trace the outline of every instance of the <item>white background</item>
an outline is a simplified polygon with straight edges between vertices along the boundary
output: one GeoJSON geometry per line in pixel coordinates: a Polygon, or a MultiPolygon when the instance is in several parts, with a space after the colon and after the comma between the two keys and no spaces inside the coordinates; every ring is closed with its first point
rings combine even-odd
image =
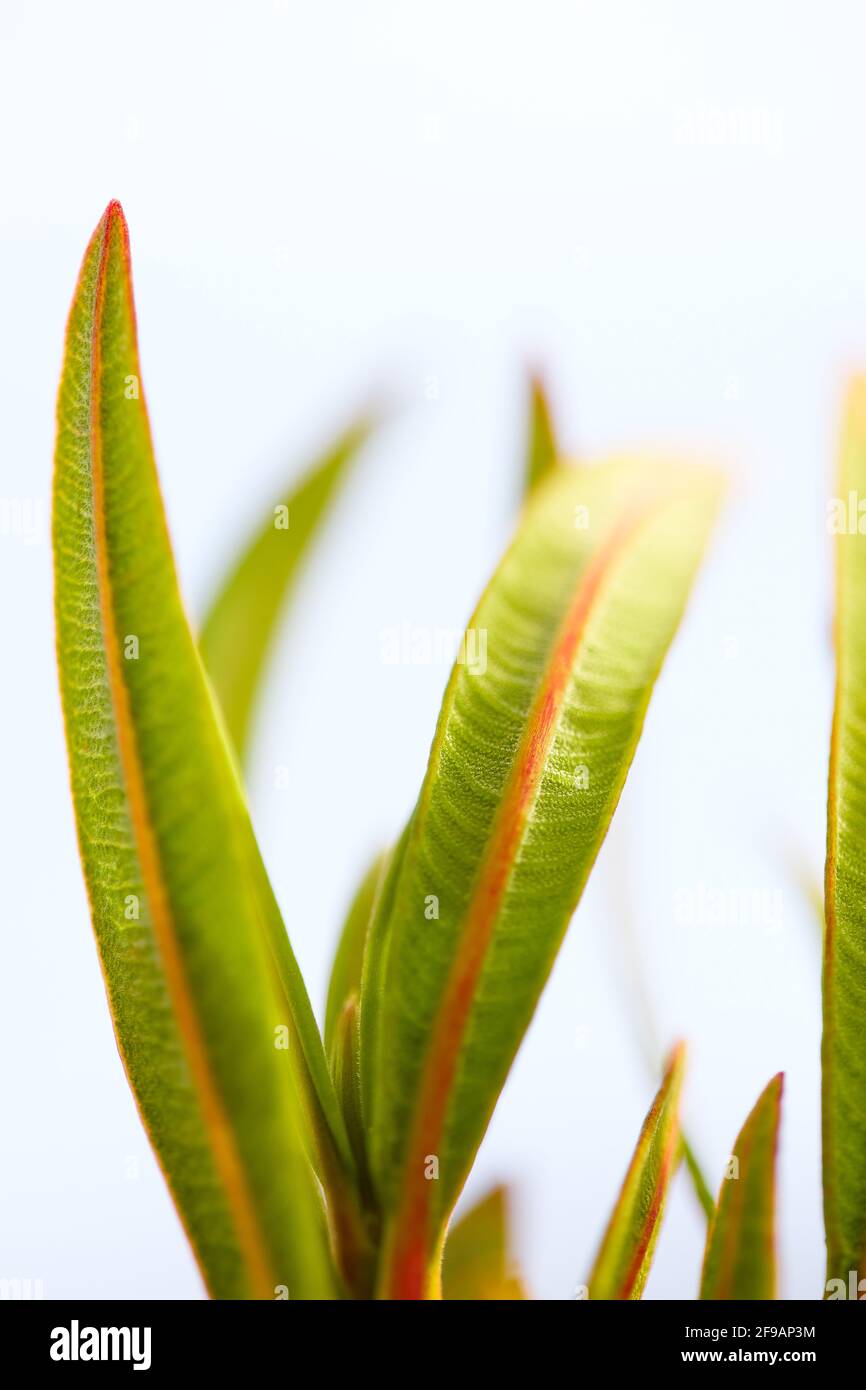
{"type": "MultiPolygon", "coordinates": [[[[380,632],[395,623],[460,627],[507,538],[518,486],[527,364],[546,370],[566,444],[583,456],[630,444],[662,444],[719,458],[735,480],[731,503],[658,689],[620,812],[482,1149],[469,1194],[502,1176],[515,1184],[518,1251],[535,1295],[566,1299],[585,1276],[654,1086],[639,1050],[627,977],[636,949],[662,1041],[690,1039],[689,1124],[714,1189],[744,1115],[775,1070],[787,1070],[780,1199],[784,1296],[817,1296],[823,1283],[818,1140],[819,932],[799,880],[821,872],[830,697],[830,550],[825,523],[841,390],[848,370],[866,360],[866,24],[856,3],[358,3],[2,3],[0,10],[0,497],[35,507],[36,539],[7,524],[0,539],[1,679],[0,1276],[42,1278],[46,1295],[200,1297],[200,1282],[139,1124],[115,1053],[78,865],[54,666],[48,512],[54,405],[65,317],[83,248],[109,197],[120,197],[130,220],[144,372],[178,563],[191,611],[199,615],[224,560],[287,476],[371,394],[392,400],[392,422],[366,455],[307,574],[280,641],[256,742],[250,794],[267,861],[317,1006],[343,908],[369,855],[399,828],[419,786],[447,669],[381,664],[380,632]],[[699,904],[721,899],[719,920],[699,904]]],[[[685,1175],[678,1178],[647,1296],[693,1297],[703,1248],[700,1221],[685,1175]]]]}

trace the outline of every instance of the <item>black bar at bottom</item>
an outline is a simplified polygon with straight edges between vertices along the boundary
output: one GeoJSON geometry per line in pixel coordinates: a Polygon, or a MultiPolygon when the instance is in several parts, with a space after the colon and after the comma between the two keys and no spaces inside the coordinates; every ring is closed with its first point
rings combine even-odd
{"type": "Polygon", "coordinates": [[[281,1367],[287,1375],[333,1371],[344,1357],[373,1371],[389,1358],[405,1362],[407,1329],[413,1332],[411,1362],[428,1383],[437,1360],[460,1364],[473,1343],[479,1367],[489,1367],[517,1346],[554,1370],[548,1356],[563,1354],[548,1344],[561,1337],[575,1368],[593,1364],[594,1371],[649,1370],[716,1365],[727,1368],[810,1366],[824,1371],[860,1363],[866,1323],[838,1302],[728,1303],[648,1302],[627,1304],[575,1301],[536,1322],[531,1304],[508,1304],[507,1323],[492,1305],[429,1305],[426,1312],[362,1310],[343,1304],[265,1303],[0,1301],[0,1338],[8,1359],[10,1347],[25,1371],[36,1368],[65,1376],[81,1371],[91,1376],[108,1367],[112,1373],[150,1375],[187,1369],[268,1374],[281,1367]],[[421,1316],[421,1323],[404,1323],[405,1317],[421,1316]],[[459,1341],[449,1338],[452,1327],[459,1341]]]}

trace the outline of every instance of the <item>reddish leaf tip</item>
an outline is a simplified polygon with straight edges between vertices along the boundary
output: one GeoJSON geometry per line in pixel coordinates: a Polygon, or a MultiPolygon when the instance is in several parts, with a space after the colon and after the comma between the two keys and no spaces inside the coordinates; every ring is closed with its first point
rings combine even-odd
{"type": "Polygon", "coordinates": [[[119,200],[113,198],[107,205],[97,228],[97,234],[108,235],[113,225],[118,225],[124,244],[128,245],[128,226],[122,206],[119,200]]]}

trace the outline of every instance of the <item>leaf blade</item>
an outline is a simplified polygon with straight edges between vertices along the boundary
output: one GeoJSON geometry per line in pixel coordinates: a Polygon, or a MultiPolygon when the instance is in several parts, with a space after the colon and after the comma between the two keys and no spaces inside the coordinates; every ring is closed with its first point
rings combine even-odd
{"type": "MultiPolygon", "coordinates": [[[[529,384],[529,416],[523,498],[530,496],[537,483],[543,481],[556,466],[563,453],[557,442],[549,400],[542,377],[533,374],[529,384]]],[[[641,1033],[640,1040],[654,1077],[659,1070],[650,1039],[656,1036],[650,1001],[641,975],[631,921],[626,919],[622,925],[631,964],[630,981],[639,1006],[638,1016],[642,1016],[649,1032],[650,1038],[641,1033]]],[[[715,1210],[714,1202],[693,1146],[684,1134],[683,1141],[683,1156],[699,1204],[706,1219],[711,1221],[715,1210]]],[[[631,904],[626,903],[626,909],[630,916],[631,904]]]]}
{"type": "Polygon", "coordinates": [[[861,1269],[866,1254],[866,1068],[861,1039],[866,1007],[866,894],[862,871],[862,846],[866,823],[861,791],[866,763],[866,741],[863,736],[863,697],[866,663],[863,635],[866,616],[866,539],[860,535],[856,511],[851,525],[850,502],[866,491],[866,378],[856,377],[851,384],[845,405],[838,473],[840,497],[834,503],[844,514],[832,520],[836,535],[836,600],[835,639],[837,672],[829,773],[823,972],[822,1109],[824,1217],[827,1247],[827,1280],[848,1279],[849,1271],[861,1269]]]}
{"type": "Polygon", "coordinates": [[[555,467],[560,456],[549,399],[542,379],[535,374],[530,380],[529,420],[527,437],[524,492],[527,496],[555,467]]]}
{"type": "Polygon", "coordinates": [[[375,427],[373,418],[366,414],[359,416],[315,461],[297,485],[281,493],[261,526],[250,539],[218,585],[202,624],[198,644],[240,762],[246,757],[258,694],[281,613],[305,560],[353,463],[375,427]]]}
{"type": "Polygon", "coordinates": [[[737,1177],[723,1181],[716,1208],[716,1214],[708,1232],[700,1291],[700,1300],[774,1300],[776,1296],[775,1215],[775,1170],[784,1075],[780,1072],[772,1079],[755,1104],[737,1138],[733,1152],[739,1166],[737,1177]]]}
{"type": "Polygon", "coordinates": [[[382,1284],[394,1296],[421,1297],[440,1230],[458,1194],[616,805],[659,666],[676,626],[719,501],[719,482],[691,471],[619,459],[604,467],[556,471],[530,498],[518,534],[472,619],[476,654],[489,634],[483,667],[457,662],[446,693],[422,791],[412,818],[388,913],[379,913],[370,933],[371,954],[387,939],[372,1037],[364,1032],[365,1000],[361,1003],[362,1074],[373,1141],[373,1165],[391,1227],[382,1284]],[[440,1161],[440,1181],[424,1180],[425,1161],[431,1154],[440,1161]],[[578,506],[593,519],[589,533],[574,526],[578,506]],[[591,786],[576,780],[586,758],[593,762],[591,786]],[[435,922],[424,919],[428,894],[437,902],[435,922]]]}
{"type": "Polygon", "coordinates": [[[333,1297],[334,1284],[321,1206],[303,1146],[298,1098],[273,1036],[284,1017],[257,919],[259,905],[244,886],[255,848],[249,821],[183,612],[156,474],[139,364],[127,231],[120,204],[111,203],[88,245],[70,314],[59,398],[53,521],[58,663],[79,843],[100,957],[121,1056],[138,1105],[209,1289],[216,1297],[270,1297],[285,1283],[296,1297],[333,1297]]]}
{"type": "Polygon", "coordinates": [[[339,938],[330,973],[324,1025],[324,1039],[326,1054],[330,1057],[341,1011],[353,994],[360,996],[364,954],[368,929],[376,898],[389,857],[384,851],[373,860],[359,884],[350,906],[339,938]]]}
{"type": "Polygon", "coordinates": [[[651,1264],[662,1220],[667,1193],[682,1151],[679,1123],[679,1103],[685,1064],[685,1048],[681,1043],[673,1052],[663,1081],[643,1125],[634,1154],[588,1281],[589,1298],[593,1300],[636,1300],[641,1298],[651,1264]]]}
{"type": "Polygon", "coordinates": [[[514,1270],[510,1248],[509,1209],[510,1194],[504,1186],[497,1185],[463,1215],[449,1231],[444,1251],[442,1275],[442,1297],[448,1301],[521,1301],[527,1298],[522,1282],[514,1270]]]}

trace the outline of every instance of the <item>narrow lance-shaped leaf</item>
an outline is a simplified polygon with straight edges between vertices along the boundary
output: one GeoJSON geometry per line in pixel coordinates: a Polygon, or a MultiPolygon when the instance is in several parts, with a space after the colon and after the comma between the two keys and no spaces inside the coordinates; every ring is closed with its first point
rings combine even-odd
{"type": "Polygon", "coordinates": [[[866,1264],[866,1049],[863,1042],[866,1023],[866,698],[866,535],[861,534],[857,498],[866,495],[866,377],[853,381],[845,408],[839,475],[839,497],[831,503],[829,520],[836,544],[836,693],[830,753],[823,978],[822,1101],[824,1215],[827,1246],[827,1279],[848,1279],[851,1270],[863,1275],[866,1264]]]}
{"type": "MultiPolygon", "coordinates": [[[[341,933],[331,972],[325,1023],[325,1047],[330,1056],[335,1024],[341,1008],[351,991],[358,988],[361,976],[359,966],[363,966],[364,952],[374,894],[381,887],[388,860],[383,855],[372,865],[360,886],[341,933]]],[[[551,411],[543,383],[538,375],[529,378],[529,406],[522,502],[556,465],[558,454],[551,411]]],[[[368,1017],[374,1007],[368,990],[368,1017]]],[[[384,955],[380,942],[378,956],[384,955]]]]}
{"type": "MultiPolygon", "coordinates": [[[[654,1082],[662,1072],[659,1032],[642,964],[636,930],[634,906],[629,886],[631,874],[627,858],[623,854],[608,881],[614,891],[611,917],[621,936],[623,948],[620,973],[630,993],[628,1013],[645,1062],[654,1082]]],[[[715,1204],[692,1144],[683,1129],[682,1141],[684,1162],[690,1177],[695,1194],[707,1221],[713,1220],[715,1204]]]]}
{"type": "Polygon", "coordinates": [[[476,611],[447,689],[423,786],[394,871],[389,874],[369,937],[364,987],[361,1003],[361,1070],[366,1123],[371,1136],[373,1169],[389,1228],[380,1286],[386,1297],[421,1297],[435,1288],[435,1269],[443,1232],[612,816],[637,742],[654,681],[680,616],[720,498],[718,478],[659,461],[619,459],[599,468],[557,470],[531,496],[515,539],[476,611]]]}
{"type": "Polygon", "coordinates": [[[447,1300],[468,1301],[517,1301],[527,1298],[522,1283],[514,1269],[509,1236],[509,1192],[502,1186],[497,1186],[463,1215],[448,1232],[443,1261],[442,1282],[442,1297],[447,1300]]]}
{"type": "MultiPolygon", "coordinates": [[[[524,495],[529,496],[537,484],[546,478],[563,454],[556,440],[551,408],[543,382],[539,376],[530,378],[530,402],[524,485],[524,495]]],[[[627,903],[624,907],[630,917],[622,922],[624,935],[628,937],[626,944],[631,983],[639,1005],[635,1018],[638,1024],[642,1018],[648,1026],[651,1037],[641,1036],[642,1048],[655,1077],[658,1073],[656,1050],[652,1040],[655,1035],[649,998],[640,971],[636,946],[631,928],[631,904],[627,903]]],[[[706,1218],[710,1220],[714,1213],[714,1204],[693,1145],[684,1134],[683,1139],[683,1155],[697,1199],[706,1218]]]]}
{"type": "Polygon", "coordinates": [[[374,859],[359,885],[346,917],[331,968],[325,1016],[324,1035],[326,1052],[330,1058],[339,1017],[346,1003],[353,995],[360,996],[363,961],[368,929],[376,895],[388,861],[388,854],[380,854],[374,859]]]}
{"type": "Polygon", "coordinates": [[[529,494],[555,467],[559,455],[551,409],[544,385],[540,377],[534,376],[530,382],[530,397],[526,455],[525,493],[529,494]]]}
{"type": "Polygon", "coordinates": [[[693,1146],[684,1133],[683,1138],[683,1159],[690,1177],[696,1198],[707,1221],[712,1220],[715,1213],[715,1209],[712,1196],[693,1146]]]}
{"type": "Polygon", "coordinates": [[[595,1261],[588,1283],[588,1295],[591,1300],[636,1300],[641,1298],[650,1269],[669,1187],[682,1152],[679,1118],[679,1106],[685,1059],[685,1047],[681,1043],[673,1052],[661,1087],[645,1120],[618,1199],[595,1261]]]}
{"type": "Polygon", "coordinates": [[[103,216],[86,252],[70,315],[59,401],[54,497],[54,540],[58,658],[79,841],[97,940],[120,1052],[141,1112],[208,1286],[214,1296],[273,1298],[281,1285],[295,1298],[331,1296],[334,1288],[320,1198],[304,1149],[303,1117],[291,1070],[304,1055],[297,1038],[315,1028],[303,990],[292,1002],[277,986],[277,973],[262,918],[272,911],[262,887],[263,871],[248,817],[180,600],[157,479],[139,366],[126,225],[118,203],[103,216]],[[290,1051],[278,1045],[289,1030],[290,1051]]]}
{"type": "Polygon", "coordinates": [[[737,1137],[716,1207],[716,1216],[708,1232],[700,1294],[701,1300],[772,1300],[776,1297],[775,1209],[775,1168],[784,1077],[781,1073],[774,1077],[762,1093],[737,1137]]]}
{"type": "Polygon", "coordinates": [[[332,502],[374,423],[365,415],[350,426],[315,463],[298,485],[278,498],[256,534],[245,547],[218,588],[204,620],[200,636],[200,650],[239,758],[244,761],[256,702],[281,610],[332,502]]]}
{"type": "MultiPolygon", "coordinates": [[[[330,1054],[332,1073],[356,1160],[369,1234],[375,1229],[375,1201],[369,1177],[366,1136],[364,1130],[360,1091],[360,1078],[358,1056],[358,995],[354,991],[347,997],[335,1026],[334,1038],[330,1054]]],[[[355,1283],[359,1296],[368,1297],[371,1293],[375,1275],[375,1239],[371,1236],[359,1254],[355,1283]]]]}

